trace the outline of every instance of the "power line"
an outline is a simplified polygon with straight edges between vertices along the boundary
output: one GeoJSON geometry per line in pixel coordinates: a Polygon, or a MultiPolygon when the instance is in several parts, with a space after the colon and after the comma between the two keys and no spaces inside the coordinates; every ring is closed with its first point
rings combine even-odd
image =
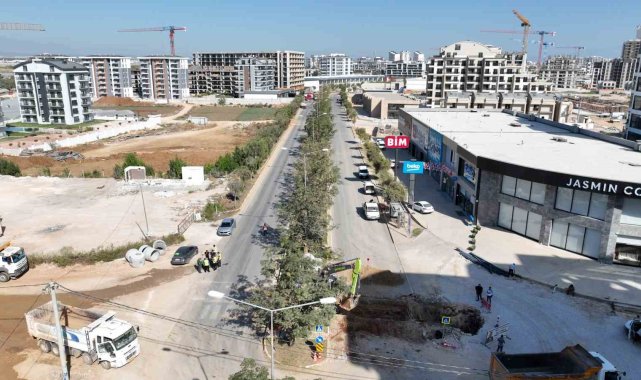
{"type": "MultiPolygon", "coordinates": [[[[331,349],[326,352],[326,355],[332,355],[333,358],[339,360],[347,360],[364,364],[370,364],[395,368],[416,369],[421,369],[438,372],[444,372],[462,374],[487,374],[487,370],[474,368],[456,366],[431,362],[427,362],[377,355],[354,351],[346,351],[331,349]],[[433,368],[428,366],[445,367],[443,368],[433,368]]],[[[152,312],[108,300],[80,292],[72,290],[62,285],[58,286],[69,293],[82,297],[87,298],[117,307],[134,312],[173,322],[182,325],[200,330],[205,329],[209,332],[213,333],[247,343],[260,345],[261,343],[252,338],[242,338],[238,336],[236,330],[224,329],[197,322],[189,321],[152,312]]],[[[308,353],[307,350],[293,348],[295,351],[308,353]]]]}

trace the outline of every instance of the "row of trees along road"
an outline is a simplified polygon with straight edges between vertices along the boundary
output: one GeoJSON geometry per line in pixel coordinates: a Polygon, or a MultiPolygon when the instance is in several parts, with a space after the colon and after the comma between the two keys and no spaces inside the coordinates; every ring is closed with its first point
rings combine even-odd
{"type": "MultiPolygon", "coordinates": [[[[267,250],[261,264],[261,272],[264,278],[250,293],[249,302],[273,309],[315,301],[321,298],[338,294],[346,289],[341,285],[335,285],[331,288],[327,281],[319,277],[319,270],[333,255],[327,244],[327,236],[331,221],[327,211],[332,205],[339,177],[338,169],[332,161],[329,152],[334,129],[331,114],[330,91],[326,90],[321,92],[305,124],[306,136],[302,137],[298,158],[288,179],[289,187],[284,193],[286,198],[279,205],[278,218],[280,236],[278,245],[267,250]]],[[[308,337],[311,325],[327,325],[336,312],[335,305],[315,305],[282,311],[275,314],[275,326],[300,338],[308,337]]],[[[242,312],[250,313],[253,321],[257,327],[269,329],[270,313],[246,308],[242,312]]]]}

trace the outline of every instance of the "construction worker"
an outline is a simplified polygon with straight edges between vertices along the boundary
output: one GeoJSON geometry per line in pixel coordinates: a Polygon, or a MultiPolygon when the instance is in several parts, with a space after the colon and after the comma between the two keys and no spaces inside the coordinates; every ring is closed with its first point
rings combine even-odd
{"type": "Polygon", "coordinates": [[[199,274],[200,272],[201,274],[203,266],[203,262],[202,258],[199,257],[197,260],[196,266],[196,270],[197,270],[199,274]]]}
{"type": "Polygon", "coordinates": [[[222,254],[220,251],[216,250],[213,254],[214,258],[214,270],[215,270],[221,267],[222,263],[222,254]]]}
{"type": "Polygon", "coordinates": [[[201,257],[203,269],[206,272],[210,272],[210,260],[206,258],[202,259],[201,257]]]}
{"type": "Polygon", "coordinates": [[[505,340],[504,335],[502,335],[498,338],[497,342],[498,344],[496,353],[497,352],[503,352],[504,344],[505,344],[505,340]]]}

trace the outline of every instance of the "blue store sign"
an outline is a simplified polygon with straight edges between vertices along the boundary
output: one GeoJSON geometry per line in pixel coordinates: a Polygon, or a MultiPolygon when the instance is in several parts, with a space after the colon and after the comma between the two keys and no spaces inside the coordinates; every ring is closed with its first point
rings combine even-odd
{"type": "Polygon", "coordinates": [[[423,174],[424,172],[424,163],[420,161],[404,161],[403,164],[403,170],[402,170],[404,174],[423,174]]]}

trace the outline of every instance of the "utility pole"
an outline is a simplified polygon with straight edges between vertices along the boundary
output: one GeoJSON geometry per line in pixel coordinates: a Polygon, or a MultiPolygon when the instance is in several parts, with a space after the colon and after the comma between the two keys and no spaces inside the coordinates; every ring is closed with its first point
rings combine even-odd
{"type": "Polygon", "coordinates": [[[44,292],[50,294],[52,299],[52,308],[54,317],[54,321],[56,326],[56,333],[58,342],[58,346],[62,373],[62,380],[69,380],[69,374],[67,369],[66,356],[66,348],[64,344],[64,340],[62,328],[60,322],[60,317],[58,308],[58,304],[55,291],[58,287],[58,284],[54,282],[51,282],[44,288],[44,292]]]}
{"type": "Polygon", "coordinates": [[[148,219],[147,215],[145,202],[143,193],[142,184],[139,184],[142,201],[145,218],[146,226],[146,236],[149,236],[149,230],[148,219]]]}

